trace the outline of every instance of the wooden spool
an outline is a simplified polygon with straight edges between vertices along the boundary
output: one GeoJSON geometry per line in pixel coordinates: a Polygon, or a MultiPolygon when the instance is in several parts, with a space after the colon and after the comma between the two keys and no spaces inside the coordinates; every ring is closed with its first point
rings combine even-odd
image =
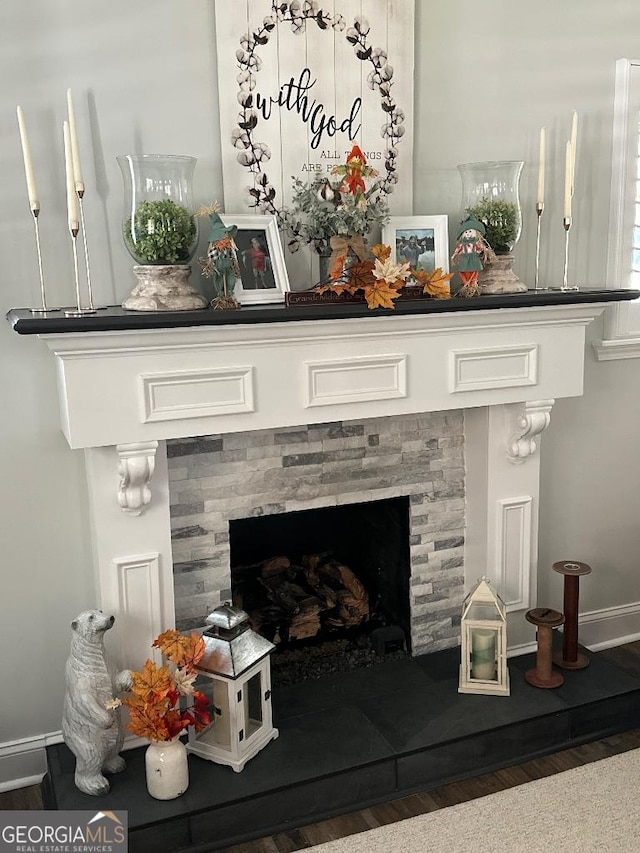
{"type": "Polygon", "coordinates": [[[576,561],[560,561],[553,564],[553,570],[564,576],[564,630],[562,651],[553,653],[553,661],[557,666],[569,670],[575,670],[587,667],[591,661],[585,654],[578,652],[578,612],[579,590],[579,576],[591,573],[592,569],[588,564],[576,561]]]}
{"type": "Polygon", "coordinates": [[[558,611],[548,608],[537,608],[526,612],[525,618],[537,627],[537,645],[536,668],[526,671],[525,680],[531,685],[539,688],[548,689],[559,687],[564,681],[564,675],[552,669],[552,629],[564,623],[564,615],[558,611]]]}

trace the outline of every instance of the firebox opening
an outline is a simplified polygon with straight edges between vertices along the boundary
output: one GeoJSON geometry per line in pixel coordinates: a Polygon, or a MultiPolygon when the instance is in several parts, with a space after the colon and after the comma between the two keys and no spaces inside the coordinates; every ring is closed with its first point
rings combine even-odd
{"type": "Polygon", "coordinates": [[[248,518],[230,521],[231,586],[234,603],[248,612],[254,629],[276,643],[279,652],[324,644],[327,652],[346,644],[372,647],[379,653],[386,643],[392,651],[403,645],[410,652],[409,584],[410,578],[409,497],[383,500],[248,518]]]}

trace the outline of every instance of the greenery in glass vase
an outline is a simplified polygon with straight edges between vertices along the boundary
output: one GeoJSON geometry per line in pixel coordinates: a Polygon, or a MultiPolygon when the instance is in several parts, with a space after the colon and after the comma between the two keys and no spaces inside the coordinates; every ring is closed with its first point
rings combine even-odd
{"type": "Polygon", "coordinates": [[[168,199],[154,201],[142,201],[137,205],[132,222],[131,218],[126,221],[124,227],[125,240],[132,254],[144,264],[173,264],[186,262],[189,258],[191,248],[196,236],[196,224],[193,215],[184,207],[168,199]]]}
{"type": "Polygon", "coordinates": [[[389,207],[384,197],[376,193],[377,184],[366,192],[353,193],[340,191],[339,185],[332,184],[325,178],[319,178],[308,184],[297,178],[293,178],[293,195],[291,207],[280,211],[279,216],[281,222],[290,234],[288,245],[291,251],[297,251],[301,244],[310,244],[319,253],[329,248],[329,241],[332,236],[366,236],[374,227],[382,227],[389,219],[389,207]]]}
{"type": "Polygon", "coordinates": [[[485,238],[496,254],[507,254],[515,243],[518,234],[519,224],[519,217],[518,208],[515,203],[500,199],[493,199],[483,198],[479,203],[466,209],[467,216],[480,220],[485,226],[486,230],[485,238]]]}

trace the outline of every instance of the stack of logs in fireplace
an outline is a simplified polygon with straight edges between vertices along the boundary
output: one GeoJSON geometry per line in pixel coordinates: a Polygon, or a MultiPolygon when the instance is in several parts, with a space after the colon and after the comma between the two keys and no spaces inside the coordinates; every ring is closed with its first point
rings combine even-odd
{"type": "Polygon", "coordinates": [[[290,640],[301,640],[314,637],[321,633],[356,627],[369,619],[369,604],[367,591],[351,569],[330,553],[307,555],[295,566],[287,556],[278,556],[253,565],[233,568],[236,581],[233,597],[234,605],[248,612],[252,629],[278,644],[290,640]]]}

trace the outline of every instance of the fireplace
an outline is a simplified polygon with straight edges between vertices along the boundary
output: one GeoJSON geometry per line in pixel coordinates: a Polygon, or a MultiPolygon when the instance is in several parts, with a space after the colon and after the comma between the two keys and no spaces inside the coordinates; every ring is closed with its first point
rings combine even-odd
{"type": "Polygon", "coordinates": [[[348,632],[351,637],[378,627],[395,625],[410,637],[409,596],[410,564],[409,534],[409,498],[396,498],[230,521],[231,582],[233,603],[250,613],[254,629],[282,647],[304,640],[328,639],[348,632]]]}
{"type": "Polygon", "coordinates": [[[231,586],[233,603],[248,613],[253,629],[277,645],[273,663],[273,686],[375,663],[382,654],[410,651],[410,534],[409,497],[394,498],[230,521],[231,586]]]}
{"type": "MultiPolygon", "coordinates": [[[[310,587],[302,561],[330,553],[336,565],[342,565],[364,587],[370,612],[362,625],[343,626],[350,629],[400,628],[405,638],[405,648],[417,654],[446,648],[459,643],[459,620],[464,588],[464,440],[462,411],[316,424],[290,430],[282,429],[174,440],[167,442],[176,624],[182,630],[199,629],[209,611],[229,598],[245,609],[266,609],[268,600],[256,596],[265,583],[255,577],[264,572],[264,561],[283,557],[301,571],[282,571],[281,577],[269,566],[270,585],[290,583],[289,593],[301,600],[310,587]]],[[[315,614],[317,603],[310,594],[304,605],[310,612],[300,615],[289,638],[290,620],[268,620],[260,632],[277,643],[311,638],[304,634],[315,620],[322,625],[321,640],[330,639],[331,607],[315,614]]],[[[339,591],[340,581],[324,568],[323,582],[339,591]]],[[[359,631],[335,631],[336,636],[355,636],[359,631]]],[[[254,627],[266,621],[254,612],[254,627]]]]}
{"type": "Polygon", "coordinates": [[[169,627],[196,628],[216,603],[231,598],[230,521],[396,498],[408,498],[410,523],[409,640],[413,655],[456,644],[458,608],[463,589],[488,572],[508,604],[510,648],[532,643],[531,629],[523,614],[536,603],[540,433],[548,426],[554,399],[582,394],[585,329],[621,292],[595,291],[402,304],[393,312],[371,312],[357,305],[323,309],[247,308],[228,317],[219,312],[135,317],[114,309],[81,321],[11,312],[10,319],[19,334],[39,334],[56,358],[62,429],[71,449],[85,449],[98,606],[117,613],[119,632],[112,638],[112,655],[121,666],[142,667],[156,635],[169,627]],[[428,442],[410,433],[432,429],[428,442]],[[436,444],[449,441],[453,420],[457,445],[436,444]]]}

